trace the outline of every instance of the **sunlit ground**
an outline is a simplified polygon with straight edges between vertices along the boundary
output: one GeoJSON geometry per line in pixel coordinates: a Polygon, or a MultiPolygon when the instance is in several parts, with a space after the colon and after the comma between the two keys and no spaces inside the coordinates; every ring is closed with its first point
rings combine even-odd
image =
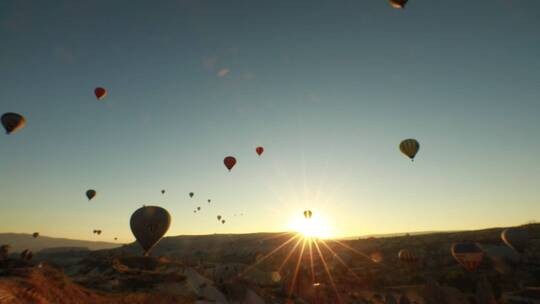
{"type": "Polygon", "coordinates": [[[323,217],[315,211],[311,218],[307,219],[300,213],[299,215],[292,218],[288,227],[290,231],[297,232],[304,237],[311,238],[315,238],[326,239],[334,237],[334,233],[335,231],[329,221],[329,220],[323,217]]]}

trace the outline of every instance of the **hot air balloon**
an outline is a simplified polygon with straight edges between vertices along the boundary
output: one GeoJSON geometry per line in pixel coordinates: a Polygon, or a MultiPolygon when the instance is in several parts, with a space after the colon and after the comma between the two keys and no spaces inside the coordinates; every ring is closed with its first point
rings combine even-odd
{"type": "Polygon", "coordinates": [[[113,239],[116,241],[119,239],[116,237],[113,239]]]}
{"type": "Polygon", "coordinates": [[[470,272],[474,272],[478,268],[481,263],[483,259],[484,253],[480,246],[476,243],[454,243],[451,248],[451,252],[453,256],[466,270],[470,272]]]}
{"type": "Polygon", "coordinates": [[[86,195],[88,199],[88,200],[92,200],[96,195],[97,192],[95,190],[91,189],[86,191],[86,195]]]}
{"type": "Polygon", "coordinates": [[[520,253],[524,252],[529,242],[529,234],[527,230],[523,228],[507,228],[501,232],[501,237],[505,244],[520,253]]]}
{"type": "Polygon", "coordinates": [[[236,159],[235,158],[231,156],[226,156],[224,160],[224,164],[229,171],[234,167],[236,163],[236,159]]]}
{"type": "Polygon", "coordinates": [[[310,210],[305,210],[303,213],[303,214],[306,219],[310,219],[312,216],[312,211],[310,210]]]}
{"type": "Polygon", "coordinates": [[[1,122],[7,134],[10,134],[18,130],[23,128],[26,124],[26,120],[22,115],[15,113],[7,112],[9,113],[4,113],[1,118],[1,122]]]}
{"type": "Polygon", "coordinates": [[[405,264],[410,266],[414,266],[418,264],[421,259],[421,257],[420,253],[412,250],[406,249],[401,249],[398,253],[398,257],[401,262],[405,264]]]}
{"type": "Polygon", "coordinates": [[[406,3],[407,5],[408,0],[389,0],[390,5],[395,8],[401,9],[405,8],[406,3]]]}
{"type": "Polygon", "coordinates": [[[201,209],[200,205],[198,208],[197,206],[197,211],[200,211],[201,209]]]}
{"type": "Polygon", "coordinates": [[[107,91],[106,89],[101,87],[97,87],[96,89],[95,87],[94,93],[97,99],[97,100],[101,100],[105,98],[107,95],[107,91]]]}
{"type": "Polygon", "coordinates": [[[260,146],[256,148],[256,152],[259,156],[264,152],[264,148],[260,146]]]}
{"type": "Polygon", "coordinates": [[[164,189],[160,191],[162,192],[160,193],[165,194],[166,191],[164,189]]]}
{"type": "Polygon", "coordinates": [[[37,238],[39,235],[39,233],[37,232],[35,232],[32,234],[33,238],[37,238]]]}
{"type": "Polygon", "coordinates": [[[414,139],[405,139],[400,143],[399,147],[400,151],[408,157],[413,161],[420,147],[420,145],[418,141],[414,139]]]}
{"type": "Polygon", "coordinates": [[[194,195],[194,193],[192,192],[189,193],[190,198],[192,198],[194,195]]]}
{"type": "Polygon", "coordinates": [[[211,200],[209,199],[206,201],[209,203],[211,203],[211,200]]]}
{"type": "Polygon", "coordinates": [[[171,222],[170,214],[164,208],[157,206],[148,206],[137,209],[130,218],[130,226],[133,234],[138,242],[144,250],[144,255],[147,257],[151,249],[155,246],[168,230],[171,222]]]}
{"type": "Polygon", "coordinates": [[[221,215],[218,215],[217,218],[218,221],[220,221],[222,217],[221,215]]]}
{"type": "Polygon", "coordinates": [[[96,230],[96,234],[99,235],[101,235],[102,231],[100,230],[96,230]]]}
{"type": "Polygon", "coordinates": [[[226,221],[224,219],[220,221],[222,222],[220,223],[225,224],[226,221]]]}
{"type": "Polygon", "coordinates": [[[375,263],[379,263],[383,261],[383,256],[381,252],[379,251],[375,251],[370,254],[370,259],[375,263]]]}

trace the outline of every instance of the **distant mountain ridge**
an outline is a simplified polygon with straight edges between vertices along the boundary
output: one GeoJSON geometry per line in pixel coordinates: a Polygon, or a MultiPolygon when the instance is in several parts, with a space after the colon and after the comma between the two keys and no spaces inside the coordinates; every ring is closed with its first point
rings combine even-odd
{"type": "Polygon", "coordinates": [[[13,233],[0,233],[0,245],[7,244],[11,246],[10,252],[20,252],[26,249],[28,249],[36,253],[44,249],[49,249],[62,247],[66,248],[70,247],[77,248],[85,248],[92,250],[110,249],[120,247],[122,244],[98,241],[90,241],[78,240],[63,238],[57,238],[45,236],[40,236],[37,238],[33,238],[31,234],[13,233]]]}

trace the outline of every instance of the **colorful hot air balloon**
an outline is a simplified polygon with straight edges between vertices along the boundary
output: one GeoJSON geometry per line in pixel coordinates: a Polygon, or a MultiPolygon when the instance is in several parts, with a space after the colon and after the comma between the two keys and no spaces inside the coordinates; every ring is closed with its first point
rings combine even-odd
{"type": "Polygon", "coordinates": [[[310,219],[312,216],[312,211],[310,210],[305,210],[303,213],[303,214],[306,219],[310,219]]]}
{"type": "Polygon", "coordinates": [[[86,191],[86,195],[89,201],[90,200],[91,200],[96,196],[97,192],[95,190],[91,189],[86,191]]]}
{"type": "Polygon", "coordinates": [[[192,198],[194,195],[194,193],[192,192],[189,193],[190,198],[192,198]]]}
{"type": "Polygon", "coordinates": [[[15,113],[7,112],[9,113],[4,113],[1,117],[1,122],[7,134],[10,134],[18,130],[23,128],[26,124],[26,120],[22,115],[15,113]]]}
{"type": "Polygon", "coordinates": [[[264,152],[264,148],[261,146],[260,146],[256,148],[256,152],[259,156],[264,152]]]}
{"type": "Polygon", "coordinates": [[[412,250],[406,249],[401,249],[398,253],[398,257],[401,262],[407,265],[411,266],[415,266],[420,262],[421,258],[421,257],[420,253],[412,250]]]}
{"type": "Polygon", "coordinates": [[[483,259],[484,253],[480,246],[476,243],[454,243],[451,248],[451,252],[456,261],[463,266],[466,270],[470,272],[474,272],[478,268],[481,263],[483,259]]]}
{"type": "Polygon", "coordinates": [[[516,251],[520,253],[524,252],[529,242],[529,234],[527,230],[523,228],[507,228],[501,232],[501,237],[505,244],[510,247],[516,251]]]}
{"type": "Polygon", "coordinates": [[[218,215],[217,218],[218,221],[220,221],[222,217],[221,215],[218,215]]]}
{"type": "Polygon", "coordinates": [[[107,91],[106,89],[101,87],[97,87],[96,89],[95,87],[94,93],[97,99],[97,100],[101,100],[105,98],[107,95],[107,91]]]}
{"type": "Polygon", "coordinates": [[[32,235],[34,239],[35,238],[39,237],[39,233],[38,232],[34,232],[32,235]]]}
{"type": "Polygon", "coordinates": [[[226,156],[224,160],[224,164],[229,171],[235,166],[236,162],[237,162],[235,158],[231,156],[226,156]]]}
{"type": "Polygon", "coordinates": [[[133,234],[138,242],[144,250],[144,255],[147,257],[151,249],[155,246],[168,230],[171,222],[170,214],[164,208],[156,206],[148,206],[137,209],[130,218],[130,226],[133,234]]]}
{"type": "Polygon", "coordinates": [[[401,9],[405,8],[406,3],[407,5],[408,0],[389,0],[390,5],[395,8],[401,9]]]}
{"type": "Polygon", "coordinates": [[[408,157],[413,161],[420,148],[420,145],[418,141],[414,139],[405,139],[400,143],[399,147],[400,151],[408,157]]]}

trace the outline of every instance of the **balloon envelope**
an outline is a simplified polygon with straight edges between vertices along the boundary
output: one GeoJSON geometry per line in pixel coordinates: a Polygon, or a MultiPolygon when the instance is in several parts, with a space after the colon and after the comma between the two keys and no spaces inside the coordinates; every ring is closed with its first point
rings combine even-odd
{"type": "Polygon", "coordinates": [[[400,151],[412,160],[414,160],[415,157],[419,150],[420,146],[419,142],[417,140],[413,139],[405,139],[400,143],[399,147],[400,151]]]}
{"type": "Polygon", "coordinates": [[[389,0],[390,5],[395,8],[403,9],[407,3],[409,1],[407,0],[389,0]]]}
{"type": "Polygon", "coordinates": [[[146,206],[138,209],[132,214],[130,221],[130,226],[133,234],[138,242],[144,250],[144,255],[147,256],[151,250],[164,235],[168,230],[170,226],[171,220],[170,214],[164,208],[157,206],[146,206]]]}
{"type": "Polygon", "coordinates": [[[527,230],[523,228],[507,228],[501,232],[501,237],[505,244],[520,253],[523,253],[527,246],[529,242],[529,235],[527,230]]]}
{"type": "Polygon", "coordinates": [[[303,213],[303,214],[306,219],[310,219],[312,216],[312,211],[310,210],[305,210],[303,213]]]}
{"type": "Polygon", "coordinates": [[[264,152],[264,148],[260,146],[256,148],[256,152],[259,156],[264,152]]]}
{"type": "Polygon", "coordinates": [[[221,220],[222,216],[220,215],[218,215],[217,218],[218,221],[221,220]]]}
{"type": "Polygon", "coordinates": [[[226,156],[224,160],[224,164],[229,171],[234,167],[236,163],[236,159],[235,158],[231,156],[226,156]]]}
{"type": "Polygon", "coordinates": [[[107,91],[106,89],[101,87],[97,87],[96,89],[95,87],[94,93],[97,99],[100,100],[104,99],[107,95],[107,91]]]}
{"type": "Polygon", "coordinates": [[[454,243],[451,248],[451,252],[453,256],[466,270],[470,272],[474,272],[480,265],[483,259],[484,253],[480,246],[475,243],[454,243]]]}
{"type": "Polygon", "coordinates": [[[35,232],[32,234],[33,238],[37,238],[39,235],[39,233],[37,232],[35,232]]]}
{"type": "Polygon", "coordinates": [[[86,195],[88,199],[88,200],[92,200],[96,195],[97,192],[95,190],[91,189],[89,190],[87,190],[86,195]]]}
{"type": "Polygon", "coordinates": [[[189,193],[190,198],[192,198],[194,195],[194,193],[192,192],[189,193]]]}
{"type": "Polygon", "coordinates": [[[4,113],[1,118],[1,122],[7,134],[10,134],[18,130],[23,128],[26,124],[26,120],[22,115],[15,113],[7,112],[9,113],[4,113]]]}

